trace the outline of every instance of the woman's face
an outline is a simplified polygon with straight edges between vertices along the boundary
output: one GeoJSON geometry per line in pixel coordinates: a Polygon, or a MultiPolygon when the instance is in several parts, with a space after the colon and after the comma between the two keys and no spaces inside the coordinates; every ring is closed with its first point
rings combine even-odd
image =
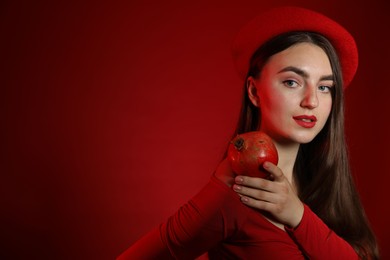
{"type": "Polygon", "coordinates": [[[283,51],[272,56],[265,65],[258,79],[249,78],[249,93],[255,93],[256,98],[250,95],[252,102],[260,108],[261,114],[261,123],[260,130],[266,132],[276,141],[286,143],[284,142],[306,143],[312,141],[317,134],[321,131],[325,124],[331,111],[332,103],[332,99],[331,90],[334,84],[331,66],[328,58],[325,52],[319,47],[310,43],[300,43],[290,47],[283,51]]]}

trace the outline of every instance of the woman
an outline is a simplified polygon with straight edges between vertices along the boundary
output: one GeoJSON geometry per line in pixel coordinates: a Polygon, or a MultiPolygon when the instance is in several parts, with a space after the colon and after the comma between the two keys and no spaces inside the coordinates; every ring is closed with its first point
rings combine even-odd
{"type": "Polygon", "coordinates": [[[193,198],[165,223],[140,240],[121,255],[119,259],[163,259],[168,258],[193,259],[207,251],[212,259],[236,258],[243,259],[259,258],[272,259],[374,259],[379,258],[375,238],[366,218],[350,174],[344,135],[343,110],[343,91],[350,83],[357,69],[357,50],[353,38],[345,29],[325,16],[305,9],[293,7],[283,7],[274,9],[262,14],[242,29],[235,42],[233,52],[237,68],[245,80],[243,105],[239,122],[235,134],[259,130],[265,132],[273,139],[279,154],[278,166],[266,161],[263,166],[273,176],[269,180],[244,176],[235,176],[227,160],[223,160],[208,184],[193,198]]]}

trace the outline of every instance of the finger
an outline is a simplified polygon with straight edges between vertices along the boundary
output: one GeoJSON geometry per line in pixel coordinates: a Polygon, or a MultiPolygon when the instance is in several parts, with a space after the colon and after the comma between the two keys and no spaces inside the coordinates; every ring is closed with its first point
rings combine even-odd
{"type": "Polygon", "coordinates": [[[277,202],[277,196],[274,194],[268,191],[266,191],[259,189],[247,188],[249,187],[241,186],[236,184],[234,185],[233,186],[233,190],[237,193],[242,197],[243,196],[254,198],[254,199],[259,200],[265,201],[273,203],[277,202]]]}
{"type": "Polygon", "coordinates": [[[241,176],[236,176],[235,181],[235,183],[241,186],[245,186],[257,189],[263,189],[261,190],[271,191],[273,188],[272,181],[261,178],[255,177],[243,176],[239,175],[241,176]]]}
{"type": "Polygon", "coordinates": [[[284,175],[280,168],[276,166],[276,165],[268,161],[263,163],[263,168],[268,171],[271,175],[271,180],[279,182],[280,181],[284,180],[284,175]]]}
{"type": "Polygon", "coordinates": [[[274,203],[266,201],[258,200],[254,199],[250,197],[245,196],[241,196],[241,201],[246,205],[257,209],[266,211],[271,212],[275,210],[276,206],[274,203]]]}

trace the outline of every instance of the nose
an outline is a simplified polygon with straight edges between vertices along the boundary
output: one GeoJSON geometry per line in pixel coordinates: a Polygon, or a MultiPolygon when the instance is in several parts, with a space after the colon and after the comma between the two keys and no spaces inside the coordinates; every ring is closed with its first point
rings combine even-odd
{"type": "Polygon", "coordinates": [[[307,86],[305,90],[304,91],[301,103],[301,107],[312,109],[318,107],[319,103],[318,97],[317,94],[317,89],[312,84],[311,86],[307,86]]]}

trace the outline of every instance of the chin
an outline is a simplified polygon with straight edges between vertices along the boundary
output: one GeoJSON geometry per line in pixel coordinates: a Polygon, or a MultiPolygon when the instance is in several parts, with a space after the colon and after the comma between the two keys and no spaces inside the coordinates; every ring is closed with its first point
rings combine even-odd
{"type": "Polygon", "coordinates": [[[283,135],[276,137],[278,136],[271,136],[271,138],[275,140],[277,142],[283,144],[290,144],[294,143],[299,144],[306,144],[311,142],[315,137],[314,135],[310,135],[306,134],[307,135],[283,135]]]}
{"type": "Polygon", "coordinates": [[[298,143],[303,144],[307,144],[311,142],[314,138],[313,138],[309,140],[303,140],[298,142],[298,143]]]}
{"type": "Polygon", "coordinates": [[[316,134],[308,133],[302,133],[304,134],[294,135],[296,136],[291,136],[291,140],[293,140],[298,143],[302,144],[306,144],[311,142],[312,141],[313,141],[316,136],[316,134]]]}
{"type": "Polygon", "coordinates": [[[312,142],[314,140],[315,136],[307,136],[299,138],[298,137],[298,142],[302,144],[306,144],[312,142]]]}
{"type": "Polygon", "coordinates": [[[305,144],[309,143],[314,140],[315,137],[317,136],[318,132],[313,129],[309,130],[306,130],[302,131],[301,129],[297,130],[298,129],[294,129],[292,130],[290,129],[286,131],[271,131],[261,130],[267,133],[271,138],[280,143],[286,143],[284,144],[290,143],[305,144]]]}

